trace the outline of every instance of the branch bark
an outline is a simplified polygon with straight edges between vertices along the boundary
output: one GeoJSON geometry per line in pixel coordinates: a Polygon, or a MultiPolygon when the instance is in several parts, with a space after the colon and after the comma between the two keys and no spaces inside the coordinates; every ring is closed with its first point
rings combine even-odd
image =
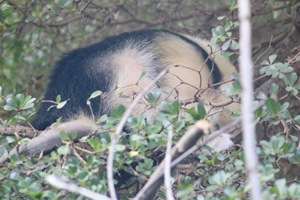
{"type": "Polygon", "coordinates": [[[260,185],[258,169],[257,170],[258,162],[258,158],[256,152],[256,139],[254,123],[254,118],[252,109],[253,97],[253,72],[251,48],[251,13],[250,8],[251,8],[249,0],[239,0],[238,2],[239,8],[238,13],[240,24],[240,39],[239,43],[240,49],[240,71],[241,75],[242,95],[242,114],[243,134],[244,148],[246,169],[248,173],[248,176],[250,184],[250,191],[252,199],[258,200],[262,199],[260,185]]]}
{"type": "Polygon", "coordinates": [[[98,199],[105,200],[111,200],[110,198],[106,196],[93,191],[77,185],[68,181],[63,180],[59,178],[52,174],[53,175],[48,175],[45,179],[47,182],[55,187],[56,187],[67,190],[71,192],[77,193],[90,199],[95,200],[100,200],[98,199]]]}
{"type": "Polygon", "coordinates": [[[59,124],[58,126],[52,129],[43,131],[39,136],[31,140],[26,144],[23,144],[19,146],[17,146],[13,149],[7,154],[3,155],[0,159],[0,163],[4,163],[9,157],[9,156],[17,153],[20,155],[30,155],[38,153],[42,151],[47,151],[52,149],[56,146],[60,146],[63,144],[61,139],[59,135],[61,130],[64,130],[70,137],[73,132],[77,132],[77,136],[76,139],[78,139],[89,134],[89,133],[93,131],[92,128],[92,124],[88,124],[85,122],[78,120],[74,120],[76,121],[67,122],[59,124]]]}

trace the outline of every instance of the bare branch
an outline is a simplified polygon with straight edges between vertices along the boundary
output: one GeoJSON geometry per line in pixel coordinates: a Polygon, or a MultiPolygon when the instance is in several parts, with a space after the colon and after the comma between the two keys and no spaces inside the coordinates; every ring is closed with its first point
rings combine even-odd
{"type": "Polygon", "coordinates": [[[91,2],[93,0],[89,0],[80,10],[81,13],[84,12],[84,11],[91,2]]]}
{"type": "Polygon", "coordinates": [[[172,125],[171,124],[168,128],[168,132],[167,145],[165,156],[164,176],[165,184],[166,196],[168,200],[174,200],[173,194],[172,193],[171,176],[171,163],[172,159],[171,154],[172,147],[173,129],[172,125]]]}
{"type": "Polygon", "coordinates": [[[100,200],[98,199],[105,200],[111,200],[111,199],[104,195],[97,193],[93,191],[77,185],[68,181],[65,181],[59,178],[54,175],[47,175],[45,179],[48,183],[54,186],[62,189],[67,190],[71,192],[77,193],[90,199],[95,200],[100,200]]]}
{"type": "Polygon", "coordinates": [[[52,23],[54,22],[46,23],[38,23],[32,22],[35,26],[40,27],[61,27],[66,25],[70,23],[71,22],[75,21],[81,18],[82,17],[79,13],[78,15],[70,19],[65,20],[60,22],[52,23]]]}
{"type": "Polygon", "coordinates": [[[24,137],[33,138],[36,134],[36,133],[32,128],[20,125],[17,125],[13,126],[9,126],[6,128],[0,128],[0,134],[3,135],[14,135],[14,133],[16,133],[21,136],[24,137]]]}
{"type": "Polygon", "coordinates": [[[262,199],[261,194],[260,184],[258,170],[257,168],[258,164],[258,158],[255,150],[256,148],[256,139],[254,123],[254,119],[252,107],[253,97],[253,68],[251,56],[251,13],[250,8],[251,8],[249,0],[239,0],[238,2],[239,8],[238,13],[240,24],[240,38],[239,42],[240,50],[240,61],[241,83],[243,89],[242,92],[242,114],[243,134],[244,148],[246,168],[247,171],[251,189],[251,195],[252,199],[258,200],[262,199]]]}
{"type": "Polygon", "coordinates": [[[39,136],[31,140],[26,144],[23,144],[19,146],[17,146],[13,149],[7,154],[3,155],[0,159],[0,163],[4,163],[8,158],[10,154],[11,155],[18,153],[20,155],[30,155],[38,153],[38,152],[50,150],[54,148],[56,146],[60,146],[63,144],[61,139],[59,135],[61,130],[64,130],[70,137],[73,132],[77,132],[77,136],[76,139],[78,139],[89,134],[89,133],[93,131],[92,128],[92,124],[87,124],[86,122],[78,120],[74,120],[76,121],[72,121],[59,124],[57,127],[47,130],[43,131],[39,136]]]}

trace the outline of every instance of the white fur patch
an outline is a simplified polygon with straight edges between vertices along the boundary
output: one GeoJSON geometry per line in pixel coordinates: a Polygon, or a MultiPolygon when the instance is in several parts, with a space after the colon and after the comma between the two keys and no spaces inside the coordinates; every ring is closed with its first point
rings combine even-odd
{"type": "MultiPolygon", "coordinates": [[[[206,145],[212,148],[213,150],[213,152],[218,152],[231,148],[234,144],[232,140],[232,138],[229,134],[225,133],[224,133],[220,135],[207,143],[206,145]]],[[[202,149],[200,150],[201,154],[207,155],[211,155],[211,151],[204,149],[202,149]]]]}
{"type": "Polygon", "coordinates": [[[211,147],[213,149],[218,152],[221,151],[228,149],[234,145],[233,140],[232,142],[232,137],[228,134],[226,133],[224,133],[222,134],[211,141],[207,143],[207,146],[211,147]]]}
{"type": "MultiPolygon", "coordinates": [[[[117,86],[116,90],[112,96],[117,98],[114,98],[112,103],[113,107],[122,104],[128,107],[132,101],[152,80],[154,74],[155,66],[155,56],[150,48],[142,48],[137,45],[132,44],[132,41],[128,41],[125,48],[113,54],[112,58],[114,70],[118,71],[116,79],[117,86]],[[148,75],[140,79],[143,72],[147,72],[148,75]],[[118,97],[120,93],[123,98],[118,97]]],[[[142,104],[138,104],[135,109],[133,114],[141,114],[147,110],[147,106],[142,104]]]]}
{"type": "MultiPolygon", "coordinates": [[[[111,55],[113,69],[117,75],[115,79],[117,83],[117,89],[113,91],[109,98],[112,107],[122,104],[128,107],[132,101],[152,80],[157,73],[167,68],[169,69],[169,73],[164,76],[161,87],[161,100],[165,100],[172,101],[177,100],[181,101],[194,99],[195,95],[202,100],[214,103],[220,103],[228,101],[226,95],[219,91],[214,91],[214,89],[208,88],[208,84],[212,84],[212,75],[204,60],[201,53],[193,45],[186,41],[181,39],[177,36],[167,33],[159,33],[155,39],[154,43],[138,45],[133,41],[127,41],[124,48],[118,50],[111,55]],[[140,80],[141,74],[146,71],[149,75],[140,80]],[[122,93],[122,97],[118,96],[122,93]]],[[[184,36],[196,43],[206,51],[208,55],[214,58],[213,62],[217,64],[221,73],[225,80],[229,80],[229,75],[237,70],[233,66],[226,58],[225,59],[217,48],[210,48],[208,42],[196,37],[188,36],[184,36]]],[[[229,134],[225,133],[206,144],[216,151],[220,151],[230,148],[234,143],[232,142],[229,134]]],[[[142,103],[135,106],[133,113],[134,115],[146,112],[151,115],[157,111],[149,111],[146,103],[142,103]]],[[[231,121],[230,117],[223,113],[213,120],[222,126],[227,124],[231,121]]],[[[229,105],[228,108],[233,110],[238,105],[229,105]]],[[[204,154],[209,155],[209,151],[205,150],[204,154]]],[[[215,108],[215,111],[222,108],[215,108]]],[[[190,103],[189,107],[194,106],[190,103]]]]}
{"type": "Polygon", "coordinates": [[[177,36],[169,35],[162,35],[157,38],[157,44],[156,50],[161,56],[159,60],[162,64],[164,66],[169,68],[169,74],[165,76],[166,84],[171,88],[169,91],[173,90],[171,94],[169,100],[184,100],[192,98],[198,92],[197,88],[201,88],[201,85],[207,85],[208,81],[209,81],[208,76],[201,77],[198,72],[200,72],[203,74],[208,74],[208,70],[205,64],[203,59],[192,45],[183,40],[179,39],[177,36]],[[173,89],[176,87],[176,93],[173,89]]]}

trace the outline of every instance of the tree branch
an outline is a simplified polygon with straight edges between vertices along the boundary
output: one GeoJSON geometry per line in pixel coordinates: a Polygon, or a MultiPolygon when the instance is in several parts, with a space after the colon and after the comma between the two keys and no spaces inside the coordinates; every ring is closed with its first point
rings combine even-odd
{"type": "MultiPolygon", "coordinates": [[[[210,124],[206,121],[203,120],[199,121],[186,132],[176,144],[172,149],[171,155],[172,159],[172,161],[174,160],[184,153],[189,149],[195,145],[203,135],[204,133],[209,131],[210,127],[210,124]]],[[[151,200],[155,197],[156,193],[163,181],[163,177],[165,164],[165,160],[163,160],[151,176],[148,181],[135,197],[134,200],[151,200]]]]}
{"type": "Polygon", "coordinates": [[[67,133],[70,138],[72,134],[76,131],[77,135],[76,139],[78,139],[89,134],[89,133],[93,131],[92,128],[92,124],[87,124],[87,123],[80,120],[74,120],[76,121],[67,122],[59,124],[58,126],[52,129],[46,130],[42,132],[39,136],[31,140],[26,144],[23,144],[19,146],[17,146],[13,149],[7,154],[3,155],[0,159],[0,163],[4,163],[8,158],[9,156],[17,153],[20,155],[30,155],[38,153],[42,151],[52,150],[55,146],[60,146],[63,144],[61,139],[59,135],[61,130],[63,130],[67,133]]]}
{"type": "Polygon", "coordinates": [[[242,95],[242,115],[243,133],[244,149],[246,169],[248,173],[248,176],[250,184],[251,198],[257,200],[262,199],[260,185],[258,169],[257,170],[258,162],[258,158],[256,152],[256,139],[254,122],[254,118],[252,106],[253,100],[253,68],[251,56],[252,56],[251,51],[251,5],[249,0],[238,0],[238,15],[240,23],[239,32],[240,30],[240,38],[239,42],[240,52],[240,71],[241,75],[242,95]]]}
{"type": "Polygon", "coordinates": [[[90,199],[95,200],[100,200],[98,199],[105,200],[112,200],[106,196],[93,191],[77,185],[68,181],[66,181],[62,180],[54,175],[47,175],[45,179],[47,182],[55,187],[56,187],[67,190],[71,192],[77,193],[90,199]]]}
{"type": "Polygon", "coordinates": [[[166,196],[168,200],[174,200],[173,194],[172,193],[171,176],[171,164],[172,158],[171,154],[172,148],[173,128],[171,123],[170,126],[168,128],[168,132],[167,145],[165,155],[164,161],[165,159],[164,173],[165,187],[166,192],[166,196]]]}

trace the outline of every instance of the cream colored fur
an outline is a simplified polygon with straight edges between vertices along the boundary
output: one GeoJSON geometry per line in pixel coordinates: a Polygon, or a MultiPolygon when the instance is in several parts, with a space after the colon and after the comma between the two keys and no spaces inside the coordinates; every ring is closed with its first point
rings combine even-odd
{"type": "MultiPolygon", "coordinates": [[[[117,73],[116,81],[117,89],[112,91],[110,96],[108,97],[112,107],[122,104],[129,106],[132,101],[152,80],[155,73],[153,70],[159,68],[160,70],[169,69],[169,73],[162,79],[161,96],[161,100],[165,100],[172,101],[177,100],[181,101],[192,100],[196,96],[201,100],[213,103],[220,103],[228,101],[226,95],[220,90],[217,91],[207,86],[212,84],[211,78],[212,74],[206,66],[206,62],[198,51],[192,45],[185,41],[178,38],[177,36],[165,33],[160,33],[156,39],[154,45],[150,44],[146,49],[140,50],[138,46],[134,45],[132,41],[127,41],[126,48],[112,54],[111,57],[114,69],[117,73]],[[145,70],[149,75],[140,80],[139,79],[141,75],[145,70]],[[154,53],[159,55],[157,60],[153,61],[155,57],[154,53]],[[158,60],[159,66],[155,66],[158,60]],[[121,98],[119,94],[123,94],[121,98]]],[[[201,46],[210,56],[219,68],[224,80],[229,80],[230,74],[236,72],[235,67],[225,58],[221,54],[220,50],[215,47],[211,47],[208,42],[199,38],[185,35],[189,39],[201,46]]],[[[220,151],[231,147],[233,143],[230,139],[230,135],[225,133],[207,144],[216,151],[220,151]]],[[[145,101],[141,100],[143,103],[137,105],[133,114],[140,114],[146,112],[151,115],[155,115],[158,110],[149,109],[145,101]]],[[[227,124],[231,121],[231,117],[221,113],[214,121],[223,126],[227,124]]],[[[226,107],[232,110],[237,108],[238,104],[233,104],[226,107]]],[[[194,106],[192,103],[189,107],[194,106]]]]}

